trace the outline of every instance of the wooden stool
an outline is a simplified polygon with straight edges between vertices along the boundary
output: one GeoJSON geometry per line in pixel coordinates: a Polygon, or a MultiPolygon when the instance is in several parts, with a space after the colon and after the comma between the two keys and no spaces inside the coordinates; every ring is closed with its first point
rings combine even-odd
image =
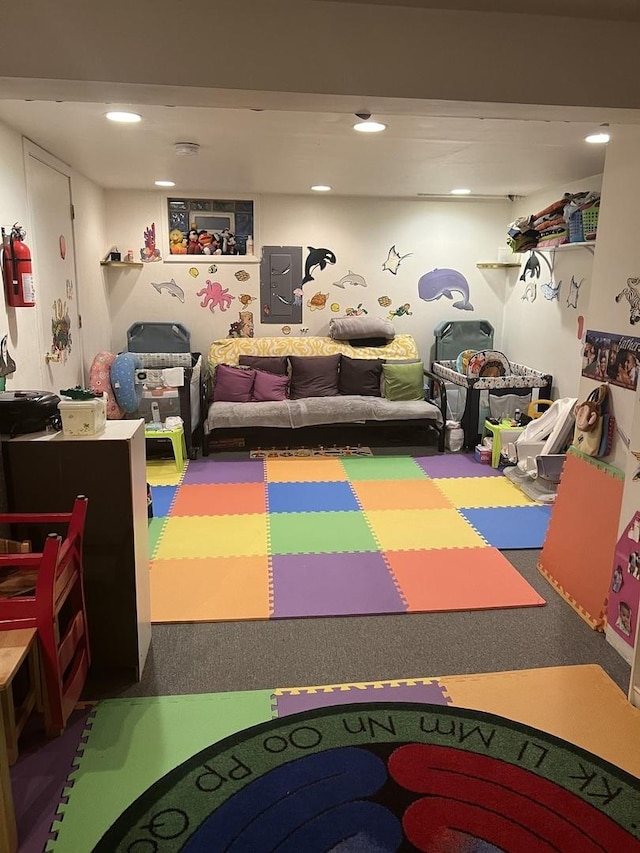
{"type": "Polygon", "coordinates": [[[27,718],[33,708],[40,705],[41,701],[39,684],[37,633],[36,628],[26,628],[0,632],[0,853],[15,853],[18,847],[17,832],[9,771],[9,764],[14,763],[18,756],[17,740],[27,718]],[[12,685],[14,678],[23,665],[29,666],[30,688],[18,709],[14,705],[12,685]]]}
{"type": "Polygon", "coordinates": [[[186,444],[183,426],[178,426],[171,429],[161,428],[163,429],[156,429],[150,428],[148,424],[145,428],[145,439],[167,439],[171,441],[173,451],[175,459],[177,471],[182,472],[185,463],[186,453],[186,444]]]}
{"type": "Polygon", "coordinates": [[[42,703],[41,697],[37,637],[37,631],[34,627],[0,632],[0,708],[3,722],[8,762],[11,766],[18,759],[18,739],[31,712],[36,708],[40,708],[42,703]],[[29,685],[25,695],[21,699],[20,704],[16,704],[13,688],[13,680],[24,663],[29,668],[29,685]]]}

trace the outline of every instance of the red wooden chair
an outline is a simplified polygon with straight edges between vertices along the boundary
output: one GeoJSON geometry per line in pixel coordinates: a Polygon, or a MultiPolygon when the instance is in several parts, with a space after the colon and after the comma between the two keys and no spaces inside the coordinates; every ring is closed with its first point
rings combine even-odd
{"type": "Polygon", "coordinates": [[[41,553],[0,555],[0,571],[7,567],[17,568],[27,578],[32,577],[35,588],[8,598],[3,598],[0,584],[0,630],[33,627],[37,629],[40,643],[43,676],[46,690],[45,715],[47,732],[52,735],[62,733],[69,716],[77,702],[85,682],[90,663],[90,659],[83,580],[82,543],[88,502],[86,496],[78,496],[70,513],[46,513],[0,514],[0,524],[46,524],[67,526],[65,538],[53,532],[47,536],[41,553]]]}

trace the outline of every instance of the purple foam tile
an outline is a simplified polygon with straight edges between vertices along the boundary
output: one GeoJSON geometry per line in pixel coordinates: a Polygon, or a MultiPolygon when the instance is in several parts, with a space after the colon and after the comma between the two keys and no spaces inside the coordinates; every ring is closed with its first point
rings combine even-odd
{"type": "Polygon", "coordinates": [[[406,607],[396,587],[382,556],[375,552],[357,552],[355,553],[274,555],[272,559],[272,570],[274,603],[273,618],[406,612],[406,607]]]}
{"type": "Polygon", "coordinates": [[[450,700],[445,694],[444,688],[436,680],[427,684],[399,684],[398,686],[386,685],[377,688],[370,684],[365,687],[352,687],[348,690],[334,689],[330,692],[302,692],[298,694],[287,693],[275,696],[277,717],[282,717],[301,712],[329,706],[376,702],[409,702],[442,705],[450,704],[450,700]]]}
{"type": "Polygon", "coordinates": [[[446,453],[435,456],[416,457],[415,461],[425,472],[431,478],[485,477],[502,476],[502,470],[478,463],[473,454],[463,453],[446,453]]]}
{"type": "Polygon", "coordinates": [[[19,842],[18,853],[42,853],[48,840],[52,838],[51,829],[59,805],[63,800],[63,790],[67,785],[67,777],[73,768],[73,762],[82,746],[81,740],[90,710],[74,712],[64,732],[58,737],[46,740],[43,735],[33,735],[30,743],[24,735],[21,741],[19,760],[10,770],[19,842]]]}
{"type": "Polygon", "coordinates": [[[249,483],[264,482],[264,464],[262,460],[255,460],[219,461],[209,458],[190,461],[182,482],[186,484],[242,483],[249,483]]]}

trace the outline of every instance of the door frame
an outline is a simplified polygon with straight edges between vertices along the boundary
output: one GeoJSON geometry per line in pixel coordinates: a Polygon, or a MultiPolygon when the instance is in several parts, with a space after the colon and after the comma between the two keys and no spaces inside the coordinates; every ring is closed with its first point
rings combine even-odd
{"type": "MultiPolygon", "coordinates": [[[[73,192],[73,184],[74,170],[70,165],[59,159],[35,143],[27,137],[22,136],[24,172],[27,200],[27,234],[34,233],[34,218],[30,188],[29,171],[29,157],[34,159],[58,172],[67,178],[69,183],[69,200],[70,208],[74,209],[73,192]]],[[[78,353],[80,360],[80,377],[83,388],[86,383],[86,377],[81,319],[81,300],[77,269],[75,219],[70,210],[71,228],[72,258],[75,298],[78,319],[77,338],[78,353]]],[[[36,319],[39,354],[40,359],[44,359],[44,353],[48,351],[50,345],[42,339],[44,324],[40,316],[36,319]]],[[[44,362],[40,360],[40,373],[44,383],[45,377],[44,362]]],[[[36,282],[36,312],[39,305],[37,280],[36,282]]],[[[34,254],[34,261],[37,253],[37,247],[34,254]]],[[[45,307],[40,305],[41,310],[45,307]]]]}

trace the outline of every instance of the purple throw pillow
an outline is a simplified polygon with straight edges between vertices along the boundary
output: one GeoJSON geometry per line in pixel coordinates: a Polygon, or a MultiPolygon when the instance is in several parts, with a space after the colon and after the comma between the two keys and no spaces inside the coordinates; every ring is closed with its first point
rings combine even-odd
{"type": "Polygon", "coordinates": [[[256,371],[251,369],[236,367],[224,364],[219,364],[216,369],[213,396],[213,402],[251,402],[253,387],[256,371]]]}
{"type": "Polygon", "coordinates": [[[255,378],[252,395],[252,401],[256,402],[279,401],[288,399],[289,381],[288,375],[278,375],[270,372],[259,370],[255,370],[255,378]]]}
{"type": "Polygon", "coordinates": [[[336,396],[338,392],[338,371],[340,359],[340,354],[329,356],[289,356],[292,371],[291,375],[290,398],[295,399],[323,396],[336,396]]]}
{"type": "Polygon", "coordinates": [[[283,375],[287,374],[288,370],[288,363],[287,356],[263,356],[239,355],[239,364],[245,366],[258,370],[266,371],[274,374],[283,375]]]}

